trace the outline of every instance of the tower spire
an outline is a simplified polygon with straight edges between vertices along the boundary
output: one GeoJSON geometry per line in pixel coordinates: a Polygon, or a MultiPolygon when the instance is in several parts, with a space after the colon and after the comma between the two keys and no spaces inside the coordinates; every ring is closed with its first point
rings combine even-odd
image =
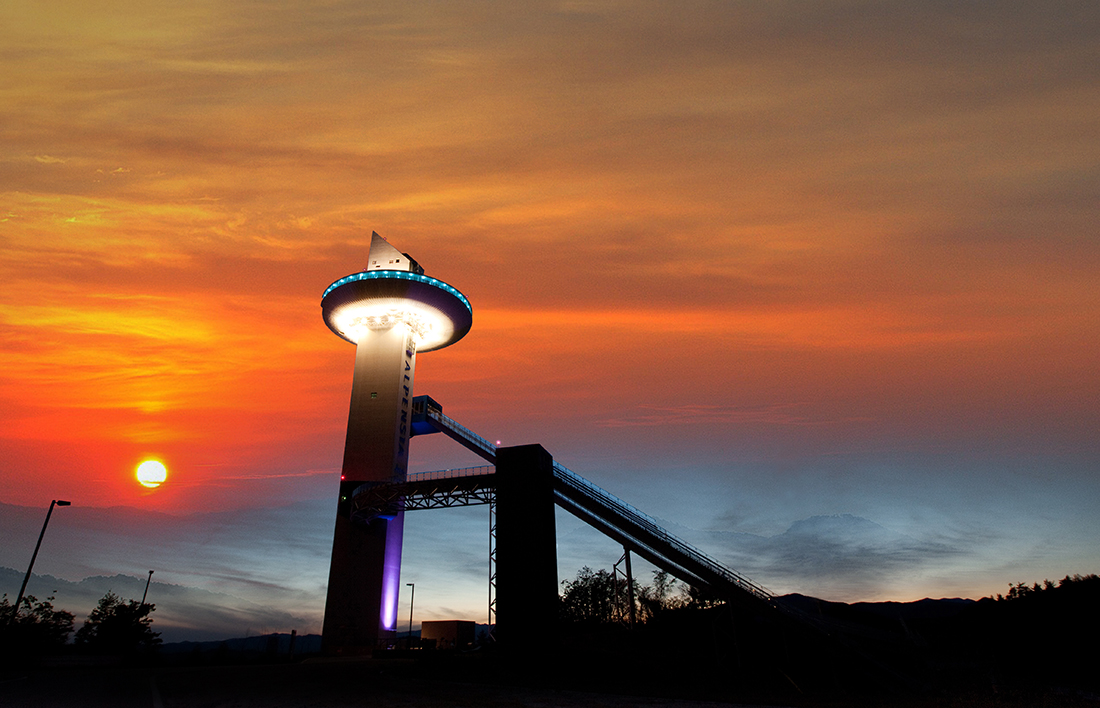
{"type": "Polygon", "coordinates": [[[423,274],[423,270],[416,261],[406,254],[401,252],[390,244],[387,240],[376,232],[372,232],[372,238],[368,258],[368,265],[365,271],[382,270],[395,270],[423,274]]]}

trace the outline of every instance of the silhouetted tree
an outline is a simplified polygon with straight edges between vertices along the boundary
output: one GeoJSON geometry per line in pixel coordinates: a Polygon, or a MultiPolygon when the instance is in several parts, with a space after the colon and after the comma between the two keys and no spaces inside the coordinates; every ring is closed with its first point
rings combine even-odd
{"type": "Polygon", "coordinates": [[[1047,595],[1066,588],[1080,588],[1100,585],[1100,577],[1094,574],[1084,575],[1076,574],[1072,576],[1067,575],[1055,585],[1053,581],[1045,579],[1041,585],[1037,582],[1029,587],[1026,583],[1018,582],[1014,584],[1010,583],[1008,593],[1004,595],[998,593],[994,598],[999,601],[1008,600],[1018,600],[1043,594],[1047,595]]]}
{"type": "MultiPolygon", "coordinates": [[[[573,581],[562,581],[561,618],[568,622],[588,624],[605,624],[615,622],[624,622],[629,615],[629,595],[626,579],[604,569],[596,571],[584,566],[573,581]]],[[[638,621],[645,623],[661,611],[689,607],[708,607],[715,603],[707,595],[696,589],[683,586],[665,570],[656,570],[653,585],[641,586],[634,582],[638,621]]]]}
{"type": "Polygon", "coordinates": [[[561,615],[564,620],[571,622],[596,624],[610,622],[613,617],[614,589],[614,578],[606,569],[595,571],[585,565],[574,580],[562,582],[561,615]]]}
{"type": "Polygon", "coordinates": [[[99,602],[75,637],[76,643],[99,653],[122,654],[132,654],[142,650],[150,651],[160,644],[159,633],[151,630],[152,618],[149,616],[156,606],[152,604],[142,604],[135,600],[125,602],[112,592],[108,592],[99,602]]]}
{"type": "MultiPolygon", "coordinates": [[[[561,618],[567,622],[587,624],[603,624],[624,621],[629,617],[629,594],[626,579],[604,569],[596,571],[586,566],[579,571],[575,580],[562,582],[561,606],[561,618]]],[[[639,596],[641,592],[635,581],[635,594],[639,596]]]]}
{"type": "Polygon", "coordinates": [[[5,594],[0,602],[0,643],[6,652],[35,655],[55,651],[65,644],[73,630],[74,615],[70,612],[54,609],[52,596],[40,602],[36,597],[29,595],[23,597],[18,608],[13,607],[5,594]]]}
{"type": "Polygon", "coordinates": [[[1028,682],[1073,687],[1092,692],[1100,690],[1100,685],[1095,668],[1100,660],[1100,653],[1090,638],[1100,634],[1100,575],[1069,575],[1057,583],[1047,580],[1029,585],[1023,582],[1011,583],[1007,594],[981,600],[967,613],[960,618],[959,629],[951,645],[968,645],[967,656],[988,657],[989,672],[1003,682],[1028,682]],[[1033,649],[1016,651],[1011,649],[1024,647],[1033,649]]]}
{"type": "Polygon", "coordinates": [[[685,604],[682,589],[676,580],[666,570],[657,570],[653,572],[654,580],[652,586],[643,586],[638,593],[642,621],[647,621],[662,611],[679,608],[685,604]]]}
{"type": "Polygon", "coordinates": [[[683,606],[694,608],[707,608],[719,605],[722,601],[708,589],[696,587],[692,585],[687,588],[687,599],[683,606]]]}

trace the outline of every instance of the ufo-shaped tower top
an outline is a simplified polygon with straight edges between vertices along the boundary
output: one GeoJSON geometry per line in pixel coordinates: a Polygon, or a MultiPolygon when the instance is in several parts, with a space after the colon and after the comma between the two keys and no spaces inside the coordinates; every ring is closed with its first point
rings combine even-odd
{"type": "Polygon", "coordinates": [[[335,281],[324,292],[321,303],[323,318],[330,329],[345,340],[357,344],[361,336],[369,330],[388,329],[403,321],[418,339],[417,352],[430,351],[448,346],[465,336],[472,324],[472,308],[463,294],[444,282],[424,275],[424,269],[412,258],[396,249],[377,233],[373,233],[367,269],[335,281]]]}

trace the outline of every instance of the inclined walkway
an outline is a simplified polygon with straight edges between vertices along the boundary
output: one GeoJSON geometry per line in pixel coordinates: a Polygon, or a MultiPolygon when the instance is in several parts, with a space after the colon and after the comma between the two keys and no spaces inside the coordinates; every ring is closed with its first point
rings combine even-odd
{"type": "MultiPolygon", "coordinates": [[[[663,529],[653,518],[555,462],[554,467],[554,488],[557,505],[680,580],[727,600],[752,599],[775,604],[771,593],[663,529]]],[[[440,431],[495,466],[496,446],[445,415],[432,399],[422,395],[413,400],[414,435],[440,431]]],[[[410,474],[399,492],[409,499],[417,494],[438,493],[439,482],[468,480],[467,489],[491,484],[492,467],[472,467],[456,470],[410,474]]],[[[476,500],[465,503],[486,503],[476,500]]]]}

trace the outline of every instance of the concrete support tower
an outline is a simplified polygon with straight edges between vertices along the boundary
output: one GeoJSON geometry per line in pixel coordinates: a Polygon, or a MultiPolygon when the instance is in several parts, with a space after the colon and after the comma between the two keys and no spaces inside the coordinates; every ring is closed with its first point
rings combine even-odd
{"type": "Polygon", "coordinates": [[[333,282],[324,292],[321,305],[324,321],[335,334],[356,345],[355,365],[323,629],[323,650],[330,654],[366,653],[395,637],[400,570],[403,512],[395,507],[363,524],[350,521],[350,500],[353,491],[362,485],[405,481],[411,432],[411,406],[416,353],[443,348],[461,339],[472,326],[472,307],[457,289],[426,275],[415,261],[374,232],[366,269],[333,282]]]}
{"type": "Polygon", "coordinates": [[[527,662],[538,652],[551,650],[556,632],[558,597],[554,479],[553,457],[538,444],[497,448],[496,469],[496,590],[497,596],[496,637],[501,647],[524,648],[523,657],[527,662]],[[524,642],[522,637],[530,637],[534,632],[544,638],[539,642],[524,642]]]}

